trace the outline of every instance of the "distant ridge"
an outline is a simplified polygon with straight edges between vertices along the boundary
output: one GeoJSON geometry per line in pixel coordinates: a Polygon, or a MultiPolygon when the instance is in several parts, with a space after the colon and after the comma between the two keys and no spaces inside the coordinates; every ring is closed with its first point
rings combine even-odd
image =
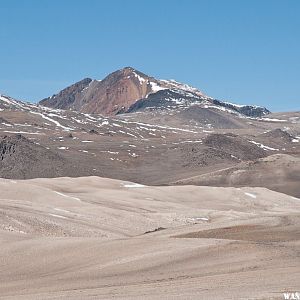
{"type": "Polygon", "coordinates": [[[97,113],[109,116],[123,113],[157,109],[167,109],[187,107],[193,105],[210,106],[219,109],[225,109],[250,117],[261,117],[271,112],[263,107],[251,105],[239,105],[221,101],[215,99],[206,95],[201,91],[186,84],[178,82],[174,80],[160,80],[145,74],[131,67],[126,67],[110,74],[102,80],[94,80],[90,78],[86,78],[64,89],[58,93],[50,97],[41,100],[39,104],[47,107],[78,111],[86,113],[97,113]]]}

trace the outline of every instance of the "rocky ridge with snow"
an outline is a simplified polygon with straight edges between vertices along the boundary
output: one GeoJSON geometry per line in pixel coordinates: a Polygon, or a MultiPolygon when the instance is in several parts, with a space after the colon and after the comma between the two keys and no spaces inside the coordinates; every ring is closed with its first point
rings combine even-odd
{"type": "Polygon", "coordinates": [[[84,79],[66,88],[55,95],[40,101],[41,105],[55,108],[76,110],[81,112],[90,113],[100,113],[106,115],[113,115],[150,109],[169,110],[173,108],[186,108],[196,105],[203,106],[208,105],[212,108],[224,110],[250,117],[261,117],[270,113],[266,108],[257,106],[247,105],[237,105],[215,99],[206,95],[198,89],[174,80],[160,80],[129,67],[110,73],[104,80],[93,80],[89,78],[84,79]]]}

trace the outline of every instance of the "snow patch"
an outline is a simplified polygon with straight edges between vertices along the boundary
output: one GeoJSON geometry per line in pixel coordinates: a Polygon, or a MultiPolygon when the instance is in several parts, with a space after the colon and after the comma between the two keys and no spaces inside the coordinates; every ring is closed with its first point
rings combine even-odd
{"type": "Polygon", "coordinates": [[[69,196],[59,192],[55,191],[53,192],[61,196],[71,199],[78,201],[80,201],[82,200],[76,197],[70,196],[69,196]]]}
{"type": "Polygon", "coordinates": [[[135,72],[133,72],[134,75],[137,79],[138,77],[138,79],[141,85],[142,84],[145,82],[146,82],[146,80],[135,72]]]}
{"type": "Polygon", "coordinates": [[[261,118],[263,119],[259,119],[263,121],[276,122],[287,122],[287,120],[283,119],[269,118],[261,118]]]}
{"type": "Polygon", "coordinates": [[[135,183],[122,183],[122,186],[128,188],[141,188],[146,186],[141,184],[135,183]]]}
{"type": "Polygon", "coordinates": [[[256,195],[251,193],[246,192],[244,193],[247,197],[248,196],[255,199],[256,198],[258,197],[256,195]]]}
{"type": "Polygon", "coordinates": [[[60,215],[49,213],[50,216],[57,217],[57,218],[68,219],[65,217],[60,215]]]}
{"type": "Polygon", "coordinates": [[[264,145],[260,143],[253,141],[248,141],[251,143],[256,145],[264,150],[268,151],[266,150],[275,151],[279,151],[279,149],[274,148],[267,146],[264,145]]]}
{"type": "Polygon", "coordinates": [[[194,94],[196,94],[200,96],[205,96],[202,92],[198,90],[198,89],[183,83],[181,83],[173,79],[169,80],[160,80],[164,83],[168,85],[172,88],[173,88],[185,91],[190,92],[194,94]]]}
{"type": "Polygon", "coordinates": [[[160,86],[156,83],[151,81],[150,83],[151,87],[153,93],[155,93],[161,90],[163,90],[167,89],[160,86]]]}
{"type": "Polygon", "coordinates": [[[39,135],[44,135],[44,133],[36,132],[32,132],[18,131],[2,131],[8,133],[23,134],[39,135]]]}
{"type": "Polygon", "coordinates": [[[44,119],[45,119],[53,123],[58,127],[60,127],[67,131],[73,130],[73,128],[67,127],[62,125],[57,121],[41,113],[30,111],[30,113],[34,114],[39,115],[44,119]]]}

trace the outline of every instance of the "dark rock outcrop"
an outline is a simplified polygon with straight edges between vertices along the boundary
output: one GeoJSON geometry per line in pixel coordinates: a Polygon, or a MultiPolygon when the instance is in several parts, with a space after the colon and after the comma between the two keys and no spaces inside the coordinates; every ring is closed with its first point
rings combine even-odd
{"type": "Polygon", "coordinates": [[[0,177],[5,178],[23,179],[37,177],[52,177],[56,174],[59,174],[59,169],[63,168],[63,159],[57,154],[43,147],[32,142],[20,134],[0,138],[0,177]]]}
{"type": "Polygon", "coordinates": [[[229,134],[212,134],[208,136],[204,139],[204,144],[209,147],[226,153],[233,157],[235,157],[241,160],[251,160],[267,156],[267,152],[262,149],[256,145],[251,143],[247,140],[239,136],[233,134],[227,133],[229,134]]]}

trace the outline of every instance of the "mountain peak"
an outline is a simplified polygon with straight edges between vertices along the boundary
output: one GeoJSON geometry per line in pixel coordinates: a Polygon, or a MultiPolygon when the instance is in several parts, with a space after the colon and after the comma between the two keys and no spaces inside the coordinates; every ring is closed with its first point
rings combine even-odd
{"type": "Polygon", "coordinates": [[[70,86],[53,96],[42,100],[39,104],[55,108],[79,110],[78,111],[90,113],[99,113],[107,115],[113,115],[126,110],[135,102],[146,97],[151,93],[156,92],[161,89],[159,81],[131,67],[126,67],[110,74],[101,81],[82,80],[70,86]]]}
{"type": "MultiPolygon", "coordinates": [[[[191,105],[202,105],[206,101],[218,108],[227,109],[231,111],[238,112],[250,116],[257,116],[261,115],[261,108],[239,106],[219,101],[207,96],[198,89],[189,85],[173,80],[160,80],[142,73],[129,65],[108,75],[102,80],[93,80],[89,78],[84,79],[66,88],[57,94],[40,101],[41,105],[55,108],[75,110],[86,113],[98,113],[106,115],[113,115],[147,107],[161,108],[180,107],[187,107],[191,105]]],[[[263,111],[264,114],[269,111],[263,111]]]]}
{"type": "Polygon", "coordinates": [[[129,71],[136,71],[133,67],[129,66],[127,66],[122,69],[120,70],[129,71]]]}
{"type": "MultiPolygon", "coordinates": [[[[148,79],[152,78],[144,73],[132,67],[124,67],[123,69],[117,70],[117,71],[112,73],[107,76],[109,76],[116,73],[121,74],[124,76],[130,76],[132,75],[136,77],[137,78],[139,77],[144,79],[144,80],[148,80],[148,79]]],[[[143,83],[143,79],[142,81],[143,83]]]]}

